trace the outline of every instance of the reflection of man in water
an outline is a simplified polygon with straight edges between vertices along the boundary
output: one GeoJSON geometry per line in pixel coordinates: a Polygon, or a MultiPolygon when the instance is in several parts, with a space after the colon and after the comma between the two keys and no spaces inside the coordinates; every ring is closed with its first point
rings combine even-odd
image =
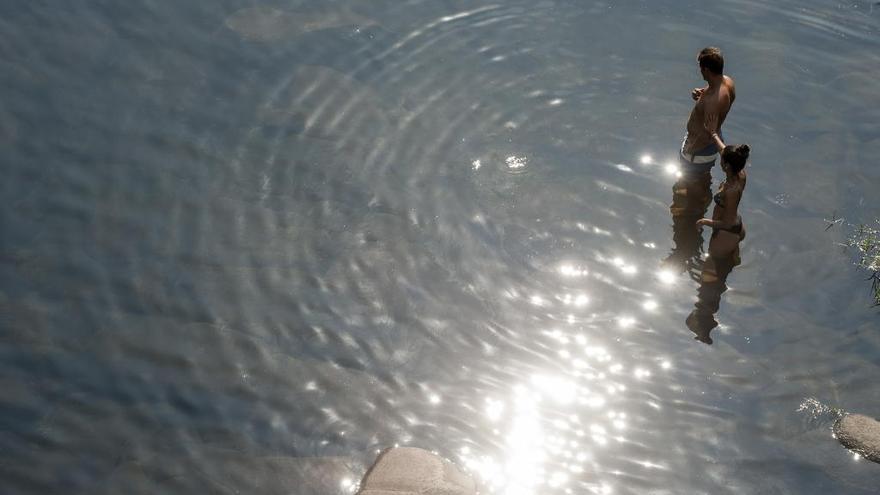
{"type": "Polygon", "coordinates": [[[720,50],[714,47],[707,47],[699,52],[697,59],[702,77],[708,83],[706,87],[692,89],[691,97],[696,101],[687,123],[687,130],[680,152],[681,177],[673,187],[673,201],[670,209],[674,223],[673,250],[665,262],[677,265],[683,270],[687,269],[696,279],[703,240],[694,223],[705,215],[711,200],[711,170],[719,151],[705,124],[707,120],[717,122],[718,131],[721,135],[721,127],[735,99],[735,87],[733,79],[723,74],[724,60],[720,50]]]}

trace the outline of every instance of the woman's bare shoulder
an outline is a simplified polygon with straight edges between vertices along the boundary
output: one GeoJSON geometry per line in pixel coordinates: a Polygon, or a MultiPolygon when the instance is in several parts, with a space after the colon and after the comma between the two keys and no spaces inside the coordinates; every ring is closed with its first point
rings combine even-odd
{"type": "Polygon", "coordinates": [[[729,184],[725,189],[725,195],[729,197],[734,197],[732,196],[740,197],[742,194],[746,185],[746,180],[745,175],[740,175],[739,180],[732,184],[729,184]]]}

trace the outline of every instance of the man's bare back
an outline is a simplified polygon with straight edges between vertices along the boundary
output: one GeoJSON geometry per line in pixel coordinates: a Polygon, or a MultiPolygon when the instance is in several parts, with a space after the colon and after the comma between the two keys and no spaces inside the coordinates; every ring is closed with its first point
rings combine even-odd
{"type": "Polygon", "coordinates": [[[725,75],[718,78],[716,86],[710,81],[709,87],[693,89],[692,96],[696,101],[687,123],[687,134],[682,151],[687,154],[693,154],[708,147],[714,143],[710,133],[706,128],[706,122],[717,122],[717,131],[719,131],[736,97],[735,84],[731,77],[725,75]]]}

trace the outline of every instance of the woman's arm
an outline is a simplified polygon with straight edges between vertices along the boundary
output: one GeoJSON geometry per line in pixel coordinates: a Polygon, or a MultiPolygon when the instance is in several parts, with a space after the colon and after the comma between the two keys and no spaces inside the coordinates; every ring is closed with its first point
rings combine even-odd
{"type": "Polygon", "coordinates": [[[706,218],[702,218],[696,222],[697,226],[706,226],[723,230],[730,230],[737,225],[737,221],[731,222],[723,222],[718,220],[714,220],[706,218]]]}
{"type": "Polygon", "coordinates": [[[723,192],[725,205],[722,219],[716,220],[705,218],[699,219],[696,223],[697,226],[707,226],[712,228],[716,228],[724,230],[729,230],[736,226],[738,217],[737,211],[742,192],[740,189],[735,189],[731,188],[723,192]]]}

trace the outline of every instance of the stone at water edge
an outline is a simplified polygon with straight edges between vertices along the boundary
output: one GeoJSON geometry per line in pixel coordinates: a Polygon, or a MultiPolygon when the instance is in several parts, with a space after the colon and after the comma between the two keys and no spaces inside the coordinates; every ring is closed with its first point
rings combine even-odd
{"type": "Polygon", "coordinates": [[[848,414],[839,419],[834,426],[834,433],[841,444],[845,447],[859,454],[869,460],[880,463],[880,422],[867,416],[859,414],[848,414]]]}
{"type": "Polygon", "coordinates": [[[476,495],[476,486],[472,478],[463,473],[449,462],[427,451],[418,448],[396,447],[382,453],[365,476],[358,495],[476,495]]]}

